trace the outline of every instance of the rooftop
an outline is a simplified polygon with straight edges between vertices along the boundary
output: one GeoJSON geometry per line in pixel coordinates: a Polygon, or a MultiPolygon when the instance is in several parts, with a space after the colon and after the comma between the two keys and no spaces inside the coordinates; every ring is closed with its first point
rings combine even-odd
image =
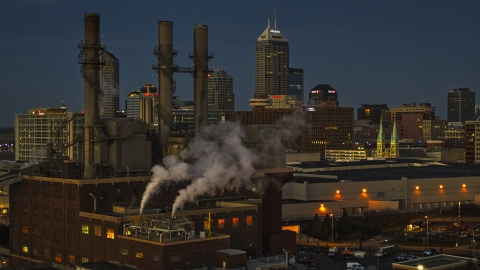
{"type": "Polygon", "coordinates": [[[418,265],[423,265],[423,269],[436,269],[439,267],[443,267],[438,269],[446,269],[445,266],[465,265],[468,260],[472,260],[476,264],[477,259],[473,259],[451,255],[441,254],[442,255],[437,255],[429,257],[425,257],[417,259],[406,261],[393,263],[392,266],[402,267],[402,269],[418,269],[418,265]]]}

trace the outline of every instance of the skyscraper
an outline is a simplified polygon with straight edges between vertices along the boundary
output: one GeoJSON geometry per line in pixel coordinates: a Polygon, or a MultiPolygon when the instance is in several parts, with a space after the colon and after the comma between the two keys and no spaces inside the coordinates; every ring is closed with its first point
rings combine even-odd
{"type": "Polygon", "coordinates": [[[286,95],[288,91],[289,55],[289,45],[287,40],[276,26],[276,20],[273,28],[270,27],[270,19],[267,27],[257,40],[255,50],[255,97],[266,97],[269,95],[286,95]]]}
{"type": "Polygon", "coordinates": [[[135,90],[131,91],[127,98],[125,102],[126,106],[126,113],[127,117],[139,118],[145,121],[148,125],[153,125],[158,123],[158,119],[156,116],[155,111],[154,98],[158,95],[157,88],[151,84],[147,84],[139,90],[135,90]]]}
{"type": "Polygon", "coordinates": [[[455,88],[448,93],[448,113],[447,118],[448,122],[460,122],[464,123],[475,115],[475,93],[471,92],[469,88],[455,88]]]}
{"type": "Polygon", "coordinates": [[[100,58],[104,63],[100,70],[100,88],[102,91],[103,95],[100,95],[99,105],[100,109],[100,113],[101,117],[114,117],[115,112],[119,110],[119,62],[117,58],[110,52],[106,51],[102,51],[100,58]]]}
{"type": "Polygon", "coordinates": [[[303,68],[289,68],[288,89],[288,95],[293,95],[297,96],[297,100],[302,102],[303,104],[304,100],[304,77],[303,72],[304,72],[303,68]]]}
{"type": "Polygon", "coordinates": [[[209,106],[213,106],[217,110],[223,115],[225,111],[234,111],[234,103],[233,82],[233,78],[226,71],[222,70],[216,70],[209,74],[208,81],[208,102],[209,106]]]}

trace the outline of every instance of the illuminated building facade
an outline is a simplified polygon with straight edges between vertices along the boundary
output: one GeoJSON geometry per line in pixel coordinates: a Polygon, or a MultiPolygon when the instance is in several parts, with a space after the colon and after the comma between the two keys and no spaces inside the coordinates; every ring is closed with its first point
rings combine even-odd
{"type": "Polygon", "coordinates": [[[294,95],[297,97],[297,101],[301,101],[303,106],[304,98],[304,72],[303,68],[289,68],[288,89],[287,95],[294,95]]]}
{"type": "Polygon", "coordinates": [[[106,51],[102,51],[100,58],[104,63],[100,71],[100,88],[102,92],[102,96],[101,94],[99,100],[100,113],[101,117],[108,117],[112,118],[119,109],[119,62],[117,58],[110,52],[106,51]]]}
{"type": "Polygon", "coordinates": [[[448,112],[447,117],[448,122],[460,122],[465,123],[466,120],[468,120],[475,115],[475,92],[471,92],[469,88],[455,88],[448,93],[448,101],[447,108],[448,112]]]}
{"type": "Polygon", "coordinates": [[[297,96],[295,95],[271,95],[267,98],[271,100],[271,104],[267,106],[264,107],[266,108],[301,108],[303,104],[301,100],[297,100],[297,96]]]}
{"type": "Polygon", "coordinates": [[[209,107],[212,106],[217,110],[223,115],[225,111],[234,111],[235,99],[233,89],[233,80],[232,76],[223,70],[215,70],[209,74],[208,81],[208,103],[209,107]]]}
{"type": "Polygon", "coordinates": [[[257,40],[255,48],[255,97],[265,97],[269,95],[285,95],[288,93],[289,77],[289,44],[287,40],[276,26],[276,24],[272,29],[269,22],[267,27],[257,40]]]}
{"type": "Polygon", "coordinates": [[[147,84],[139,90],[134,90],[130,92],[126,100],[126,108],[125,112],[128,117],[139,118],[143,120],[150,125],[156,125],[158,122],[158,118],[156,117],[155,106],[155,97],[158,95],[157,88],[150,84],[147,84]]]}
{"type": "Polygon", "coordinates": [[[28,114],[19,114],[15,115],[15,160],[30,161],[40,162],[46,160],[47,156],[47,143],[52,143],[53,150],[57,153],[69,159],[77,159],[78,155],[78,146],[77,142],[83,131],[84,116],[83,113],[77,113],[67,112],[66,106],[59,108],[37,108],[29,110],[28,114]]]}

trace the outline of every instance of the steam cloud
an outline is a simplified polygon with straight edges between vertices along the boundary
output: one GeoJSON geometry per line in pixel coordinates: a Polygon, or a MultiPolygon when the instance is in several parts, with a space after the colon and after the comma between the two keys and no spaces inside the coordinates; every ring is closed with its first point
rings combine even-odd
{"type": "Polygon", "coordinates": [[[238,123],[230,122],[207,126],[202,133],[197,136],[187,149],[181,152],[180,157],[174,156],[166,156],[163,161],[164,165],[155,165],[152,169],[152,177],[143,195],[140,207],[140,213],[142,213],[148,202],[152,197],[160,192],[161,188],[182,181],[192,181],[185,189],[180,190],[173,205],[172,217],[178,209],[182,209],[186,202],[195,201],[199,196],[204,195],[214,196],[220,187],[230,190],[242,187],[253,186],[252,177],[256,175],[255,165],[260,165],[277,153],[279,141],[295,141],[305,124],[304,118],[301,112],[296,112],[291,115],[281,119],[277,124],[282,130],[277,133],[265,132],[261,135],[264,146],[258,157],[243,145],[245,134],[242,127],[238,123]]]}

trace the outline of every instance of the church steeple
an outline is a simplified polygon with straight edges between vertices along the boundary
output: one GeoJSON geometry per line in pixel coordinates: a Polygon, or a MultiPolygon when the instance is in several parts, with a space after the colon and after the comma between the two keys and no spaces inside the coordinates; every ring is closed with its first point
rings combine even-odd
{"type": "Polygon", "coordinates": [[[380,120],[380,125],[377,140],[377,151],[376,155],[377,157],[381,157],[383,156],[385,140],[383,132],[383,121],[382,116],[380,120]]]}
{"type": "Polygon", "coordinates": [[[390,158],[397,158],[398,156],[399,141],[396,126],[396,121],[394,121],[393,129],[392,131],[390,145],[390,158]]]}

